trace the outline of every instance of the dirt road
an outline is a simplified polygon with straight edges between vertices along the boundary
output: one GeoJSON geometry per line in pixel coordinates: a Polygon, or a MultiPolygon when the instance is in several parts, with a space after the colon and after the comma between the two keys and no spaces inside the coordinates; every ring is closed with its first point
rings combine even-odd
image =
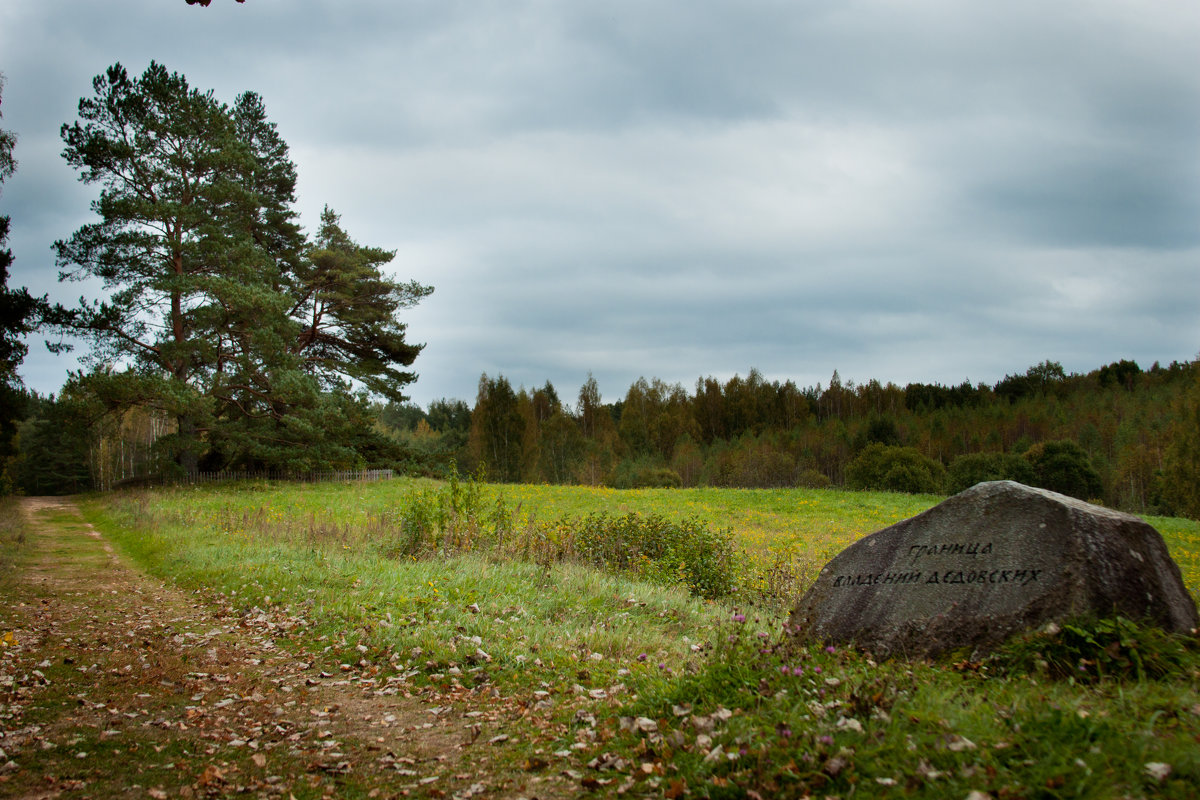
{"type": "Polygon", "coordinates": [[[534,774],[511,762],[506,750],[488,743],[502,738],[515,709],[496,698],[464,692],[450,695],[415,688],[373,655],[355,664],[330,664],[318,643],[305,641],[304,621],[279,610],[237,609],[224,597],[205,591],[187,593],[138,571],[83,519],[70,499],[23,498],[25,528],[0,581],[0,796],[17,798],[242,796],[292,799],[331,797],[556,797],[570,792],[570,783],[560,776],[534,774]]]}

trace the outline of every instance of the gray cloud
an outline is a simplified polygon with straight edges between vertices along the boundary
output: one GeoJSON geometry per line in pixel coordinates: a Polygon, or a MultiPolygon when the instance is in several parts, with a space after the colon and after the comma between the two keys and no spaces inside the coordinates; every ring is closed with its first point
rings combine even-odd
{"type": "MultiPolygon", "coordinates": [[[[80,5],[59,0],[11,0],[0,12],[0,69],[8,76],[2,125],[19,133],[20,170],[0,197],[0,208],[13,216],[17,283],[70,300],[82,287],[57,287],[48,246],[87,220],[91,197],[58,156],[58,132],[95,75],[116,60],[137,73],[155,58],[227,101],[246,88],[262,94],[300,169],[300,211],[310,227],[328,202],[357,240],[396,249],[395,273],[436,285],[437,291],[408,317],[411,338],[427,343],[413,394],[422,403],[444,395],[472,399],[481,371],[532,387],[550,380],[570,399],[591,370],[611,400],[642,375],[693,386],[696,378],[759,369],[771,379],[826,383],[835,367],[845,380],[991,381],[1049,358],[1081,371],[1118,359],[1189,360],[1200,350],[1196,261],[1200,251],[1200,20],[1185,0],[1141,8],[1118,2],[968,4],[946,0],[829,3],[762,0],[684,5],[656,2],[367,2],[215,3],[206,9],[155,0],[80,5]]],[[[50,392],[61,382],[66,363],[34,350],[22,373],[33,387],[50,392]]]]}

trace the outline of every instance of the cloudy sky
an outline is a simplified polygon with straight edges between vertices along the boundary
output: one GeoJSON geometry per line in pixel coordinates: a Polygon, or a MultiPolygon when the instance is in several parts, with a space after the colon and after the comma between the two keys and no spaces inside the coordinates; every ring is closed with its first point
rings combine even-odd
{"type": "MultiPolygon", "coordinates": [[[[299,168],[299,212],[310,231],[327,203],[358,242],[396,250],[395,274],[434,285],[437,291],[407,317],[411,341],[425,342],[411,394],[421,405],[445,396],[473,401],[481,372],[533,388],[550,379],[568,401],[593,372],[607,401],[618,399],[640,375],[694,387],[697,378],[760,370],[768,379],[825,385],[836,368],[844,381],[992,382],[1050,358],[1079,373],[1125,357],[1143,364],[1195,359],[1200,348],[1200,17],[1195,0],[1008,0],[1002,3],[941,0],[505,0],[215,0],[206,8],[175,0],[5,0],[0,7],[0,71],[7,75],[0,125],[18,134],[18,173],[2,188],[0,211],[13,217],[14,283],[65,302],[80,296],[79,284],[59,285],[50,245],[88,221],[97,188],[81,185],[61,156],[59,132],[98,73],[117,61],[137,75],[154,59],[228,102],[247,88],[261,93],[299,168]]],[[[75,361],[34,344],[21,374],[42,393],[57,390],[75,361]]]]}

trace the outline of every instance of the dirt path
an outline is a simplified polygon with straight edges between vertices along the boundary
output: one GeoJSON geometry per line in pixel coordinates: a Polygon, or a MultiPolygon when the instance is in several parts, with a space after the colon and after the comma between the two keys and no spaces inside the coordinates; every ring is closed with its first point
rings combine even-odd
{"type": "Polygon", "coordinates": [[[330,664],[321,650],[304,646],[304,621],[277,610],[236,611],[223,597],[207,593],[186,594],[135,569],[83,519],[73,501],[56,498],[25,498],[25,540],[0,580],[0,796],[17,798],[243,796],[300,800],[325,797],[556,797],[570,791],[570,782],[560,776],[527,774],[498,743],[520,709],[484,694],[439,694],[415,689],[385,663],[330,664]]]}

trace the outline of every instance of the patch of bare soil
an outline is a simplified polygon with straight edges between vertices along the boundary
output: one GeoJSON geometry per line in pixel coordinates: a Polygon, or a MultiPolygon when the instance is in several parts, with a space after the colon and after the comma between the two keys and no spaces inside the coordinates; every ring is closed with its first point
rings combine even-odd
{"type": "Polygon", "coordinates": [[[15,568],[0,583],[0,795],[8,798],[245,796],[302,800],[306,797],[551,797],[567,795],[578,783],[517,764],[504,746],[507,726],[521,717],[522,705],[506,703],[488,689],[417,690],[383,660],[332,664],[322,648],[304,640],[305,620],[280,609],[240,611],[214,592],[185,593],[134,568],[82,518],[69,499],[29,498],[22,500],[28,526],[15,568]]]}

